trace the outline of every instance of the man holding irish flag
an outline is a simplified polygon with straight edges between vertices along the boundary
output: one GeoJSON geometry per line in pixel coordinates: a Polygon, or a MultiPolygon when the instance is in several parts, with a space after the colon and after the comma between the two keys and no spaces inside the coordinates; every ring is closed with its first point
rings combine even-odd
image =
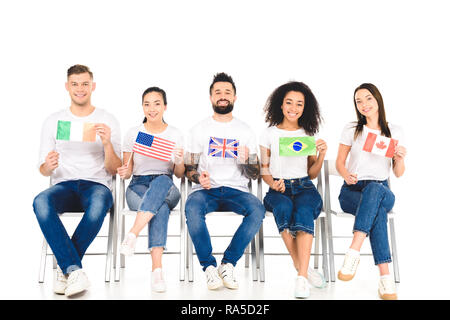
{"type": "Polygon", "coordinates": [[[68,69],[66,88],[71,99],[70,108],[64,109],[49,116],[42,126],[38,168],[43,176],[50,177],[51,187],[43,191],[34,199],[33,208],[42,231],[53,252],[58,264],[56,281],[54,283],[54,293],[71,296],[87,289],[89,282],[86,275],[82,270],[81,260],[87,249],[101,228],[105,216],[113,204],[111,189],[112,177],[121,163],[120,154],[121,148],[120,141],[121,137],[119,124],[115,117],[104,110],[94,107],[91,103],[91,95],[97,85],[93,81],[93,75],[87,66],[75,65],[68,69]],[[68,212],[85,212],[71,239],[67,233],[57,214],[68,212]]]}

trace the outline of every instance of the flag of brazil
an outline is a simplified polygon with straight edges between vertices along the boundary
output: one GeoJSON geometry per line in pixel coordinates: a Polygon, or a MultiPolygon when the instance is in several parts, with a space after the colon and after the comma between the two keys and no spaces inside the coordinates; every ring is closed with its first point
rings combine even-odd
{"type": "Polygon", "coordinates": [[[306,136],[304,137],[279,137],[279,156],[301,156],[316,155],[316,150],[315,137],[306,136]]]}

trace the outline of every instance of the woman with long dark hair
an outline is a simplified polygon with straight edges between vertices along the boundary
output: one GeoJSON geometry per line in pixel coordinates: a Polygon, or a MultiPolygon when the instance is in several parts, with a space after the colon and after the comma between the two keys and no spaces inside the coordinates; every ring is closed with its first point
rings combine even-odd
{"type": "Polygon", "coordinates": [[[272,211],[280,234],[290,254],[297,272],[295,288],[295,298],[306,298],[310,295],[308,280],[316,287],[322,287],[326,284],[322,275],[309,267],[310,254],[314,235],[314,221],[320,214],[323,202],[317,190],[311,180],[317,177],[321,169],[327,149],[326,141],[319,139],[315,139],[321,120],[318,102],[309,87],[301,82],[289,82],[275,89],[268,99],[265,107],[266,121],[270,126],[263,131],[260,140],[261,162],[261,172],[262,178],[270,187],[264,199],[264,203],[266,210],[272,211]],[[313,151],[308,152],[308,148],[313,151]]]}
{"type": "Polygon", "coordinates": [[[162,256],[166,244],[168,221],[170,212],[177,204],[180,198],[180,193],[172,180],[172,174],[179,178],[183,176],[185,169],[183,159],[183,134],[177,129],[167,124],[163,119],[163,115],[167,108],[166,92],[158,87],[150,87],[142,94],[142,106],[145,117],[142,124],[128,130],[123,143],[123,161],[124,165],[118,168],[118,173],[122,179],[127,179],[134,175],[126,191],[126,198],[128,206],[131,210],[137,211],[137,215],[133,226],[125,237],[120,249],[121,254],[130,255],[134,253],[137,237],[144,227],[148,225],[148,246],[152,259],[152,290],[158,292],[164,292],[166,287],[162,272],[162,256]],[[149,145],[153,148],[142,148],[141,145],[149,145]]]}
{"type": "Polygon", "coordinates": [[[353,240],[345,256],[343,265],[338,274],[338,278],[343,281],[348,281],[354,278],[359,261],[361,247],[366,237],[369,237],[375,263],[378,267],[380,272],[379,295],[382,299],[397,299],[397,295],[394,281],[390,275],[388,263],[392,262],[389,247],[387,228],[387,213],[393,208],[395,197],[389,187],[388,182],[391,168],[396,177],[402,176],[405,170],[404,160],[406,153],[404,145],[403,131],[400,127],[387,122],[383,100],[379,91],[375,85],[366,82],[354,90],[354,104],[357,117],[357,121],[348,123],[342,133],[336,163],[336,168],[345,181],[341,189],[339,199],[341,207],[344,211],[356,215],[353,230],[353,240]],[[392,142],[392,155],[388,154],[388,142],[392,142]],[[368,146],[372,144],[376,152],[368,146]],[[349,155],[348,165],[345,164],[349,155]],[[389,140],[385,138],[391,138],[396,140],[389,140]]]}

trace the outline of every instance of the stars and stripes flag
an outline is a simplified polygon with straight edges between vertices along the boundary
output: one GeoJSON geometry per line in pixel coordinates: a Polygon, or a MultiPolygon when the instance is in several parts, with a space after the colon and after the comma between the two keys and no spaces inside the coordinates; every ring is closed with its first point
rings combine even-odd
{"type": "Polygon", "coordinates": [[[379,135],[375,134],[376,133],[369,132],[362,150],[364,151],[391,158],[394,156],[395,148],[398,143],[398,140],[379,135]]]}
{"type": "Polygon", "coordinates": [[[156,159],[164,161],[171,161],[173,152],[176,146],[175,142],[169,141],[169,140],[158,137],[139,131],[133,148],[133,152],[156,159]]]}
{"type": "Polygon", "coordinates": [[[238,152],[239,140],[222,138],[210,137],[208,155],[213,157],[230,158],[234,158],[234,159],[238,158],[238,152]]]}

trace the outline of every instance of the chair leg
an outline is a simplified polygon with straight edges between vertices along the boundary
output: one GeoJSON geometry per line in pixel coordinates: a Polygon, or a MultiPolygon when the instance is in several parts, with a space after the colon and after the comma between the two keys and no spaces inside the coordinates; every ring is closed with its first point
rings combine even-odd
{"type": "Polygon", "coordinates": [[[390,235],[391,239],[391,244],[392,258],[394,270],[394,276],[395,282],[399,283],[400,281],[399,269],[398,262],[398,255],[396,241],[395,233],[394,218],[389,218],[390,235]]]}
{"type": "Polygon", "coordinates": [[[250,243],[246,248],[244,253],[245,259],[245,268],[249,268],[249,261],[250,247],[250,243]]]}
{"type": "MultiPolygon", "coordinates": [[[[122,219],[121,228],[121,238],[120,243],[122,243],[125,237],[125,217],[123,214],[121,221],[122,219]]],[[[125,256],[121,254],[120,255],[120,266],[121,268],[125,268],[125,256]]]]}
{"type": "Polygon", "coordinates": [[[330,280],[329,274],[329,270],[328,265],[329,267],[328,259],[327,242],[327,238],[325,224],[325,218],[319,218],[320,222],[320,231],[322,239],[322,267],[326,281],[329,282],[330,280]]]}
{"type": "Polygon", "coordinates": [[[264,239],[263,224],[261,224],[258,237],[259,237],[259,242],[258,240],[259,246],[259,260],[260,278],[260,282],[264,282],[265,280],[265,272],[264,253],[264,239]]]}
{"type": "Polygon", "coordinates": [[[186,258],[186,237],[185,232],[186,228],[184,219],[182,217],[180,220],[180,258],[179,263],[180,281],[184,281],[185,279],[185,272],[186,268],[185,264],[186,258]]]}
{"type": "Polygon", "coordinates": [[[320,227],[322,223],[322,222],[321,218],[320,218],[316,220],[315,229],[314,254],[314,269],[318,269],[319,261],[319,254],[320,236],[320,227]]]}
{"type": "Polygon", "coordinates": [[[105,267],[105,282],[110,282],[111,275],[112,259],[112,245],[114,233],[113,234],[114,224],[114,209],[111,209],[109,215],[108,239],[107,242],[106,260],[105,267]]]}
{"type": "Polygon", "coordinates": [[[252,269],[252,273],[253,281],[257,281],[258,279],[257,257],[256,254],[256,246],[257,236],[256,236],[252,238],[251,243],[251,253],[252,269]]]}
{"type": "Polygon", "coordinates": [[[55,257],[53,253],[52,257],[53,265],[53,266],[54,271],[57,267],[57,262],[55,257]]]}
{"type": "Polygon", "coordinates": [[[193,244],[189,234],[188,234],[187,238],[188,248],[188,280],[191,282],[193,282],[194,278],[193,271],[193,244]]]}
{"type": "Polygon", "coordinates": [[[116,243],[115,262],[114,261],[115,269],[115,280],[116,282],[120,281],[120,275],[122,264],[122,256],[119,251],[119,247],[122,242],[124,237],[123,232],[124,218],[121,211],[119,210],[117,215],[116,220],[115,228],[117,233],[116,237],[117,241],[116,243]]]}
{"type": "Polygon", "coordinates": [[[44,237],[42,246],[41,255],[40,265],[39,272],[39,283],[43,283],[44,282],[45,274],[46,261],[47,255],[47,251],[48,245],[44,237]]]}
{"type": "Polygon", "coordinates": [[[336,281],[335,274],[334,252],[333,241],[332,222],[331,213],[327,213],[325,221],[327,235],[326,236],[328,241],[329,255],[329,267],[330,265],[329,271],[331,283],[336,281]]]}

